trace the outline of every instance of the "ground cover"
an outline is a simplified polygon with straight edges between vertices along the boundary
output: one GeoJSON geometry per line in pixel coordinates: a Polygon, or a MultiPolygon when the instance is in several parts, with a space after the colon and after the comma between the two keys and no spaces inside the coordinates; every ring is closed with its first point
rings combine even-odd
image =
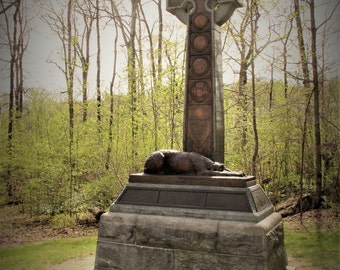
{"type": "Polygon", "coordinates": [[[75,237],[40,241],[40,242],[24,244],[16,247],[9,247],[0,249],[0,269],[13,270],[45,270],[48,265],[57,265],[74,258],[86,255],[86,256],[90,255],[95,256],[96,236],[87,236],[85,237],[81,237],[73,238],[75,237]]]}
{"type": "Polygon", "coordinates": [[[301,223],[299,214],[285,219],[285,241],[287,252],[290,257],[294,257],[295,259],[307,261],[309,264],[317,269],[331,270],[336,269],[340,269],[340,232],[339,217],[337,212],[330,210],[315,210],[304,213],[302,221],[301,223]]]}
{"type": "MultiPolygon", "coordinates": [[[[75,269],[73,265],[80,270],[91,269],[94,261],[97,235],[97,223],[78,219],[78,223],[67,222],[67,218],[58,217],[53,220],[47,217],[30,217],[21,213],[16,206],[6,209],[1,209],[3,213],[12,213],[4,215],[0,222],[0,269],[14,270],[75,269]],[[84,264],[89,264],[87,268],[82,268],[84,264]]],[[[285,228],[285,241],[290,265],[296,266],[298,270],[319,270],[340,269],[340,219],[336,211],[328,210],[304,212],[302,224],[299,215],[289,217],[284,220],[285,228]]]]}

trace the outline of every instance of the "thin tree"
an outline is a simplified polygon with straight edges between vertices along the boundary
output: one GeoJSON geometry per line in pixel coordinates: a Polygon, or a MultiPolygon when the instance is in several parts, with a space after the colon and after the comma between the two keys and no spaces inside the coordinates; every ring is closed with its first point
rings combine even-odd
{"type": "Polygon", "coordinates": [[[70,207],[69,212],[71,215],[72,211],[71,203],[73,199],[74,172],[75,167],[74,152],[74,95],[73,91],[74,85],[74,74],[76,58],[76,51],[73,45],[72,19],[73,1],[69,0],[67,7],[67,64],[65,61],[65,69],[67,72],[67,88],[69,111],[69,152],[70,174],[70,188],[69,186],[70,194],[69,198],[70,202],[70,207]]]}
{"type": "MultiPolygon", "coordinates": [[[[14,26],[13,27],[13,38],[10,29],[10,21],[9,17],[6,12],[7,9],[4,5],[4,1],[1,1],[2,10],[5,16],[5,20],[6,24],[5,29],[7,37],[8,45],[10,53],[10,64],[9,75],[10,79],[9,86],[9,117],[7,133],[8,147],[8,155],[11,160],[13,154],[12,145],[13,134],[14,126],[15,104],[14,98],[15,88],[15,70],[16,52],[15,48],[16,46],[15,42],[17,33],[17,24],[18,4],[16,0],[15,5],[15,11],[13,17],[14,26]]],[[[12,169],[10,164],[7,169],[7,194],[10,199],[13,195],[13,187],[11,179],[12,169]]]]}
{"type": "Polygon", "coordinates": [[[21,117],[23,109],[23,100],[24,88],[23,61],[24,53],[26,50],[28,43],[26,40],[26,36],[30,33],[26,30],[27,24],[27,16],[24,16],[24,9],[23,4],[21,0],[17,1],[17,7],[18,13],[17,13],[18,35],[16,42],[17,58],[15,62],[16,82],[15,100],[16,102],[16,114],[17,118],[21,117]]]}
{"type": "MultiPolygon", "coordinates": [[[[25,2],[21,0],[17,0],[10,4],[5,5],[5,1],[0,0],[1,13],[4,18],[3,24],[1,28],[4,33],[3,37],[7,39],[5,43],[8,48],[10,58],[9,61],[9,105],[7,137],[8,145],[8,154],[11,160],[12,155],[14,124],[16,118],[20,118],[22,113],[23,107],[24,81],[24,71],[23,62],[24,56],[29,40],[29,36],[28,23],[29,21],[25,12],[25,2]]],[[[7,169],[7,193],[9,197],[13,197],[13,186],[11,181],[12,170],[10,166],[7,169]]]]}
{"type": "Polygon", "coordinates": [[[78,12],[83,20],[84,27],[82,33],[78,33],[78,28],[76,23],[75,26],[75,31],[78,38],[74,41],[77,49],[77,54],[79,58],[81,63],[82,75],[82,93],[83,109],[82,116],[83,122],[87,122],[88,112],[88,77],[90,65],[90,46],[91,36],[93,28],[93,24],[95,19],[95,15],[93,9],[93,5],[88,1],[77,1],[76,3],[77,7],[76,11],[78,12]]]}
{"type": "Polygon", "coordinates": [[[130,20],[128,22],[124,21],[121,15],[117,5],[114,1],[110,1],[111,5],[111,9],[110,16],[115,20],[117,20],[117,24],[121,32],[127,51],[128,85],[128,93],[130,97],[131,119],[131,126],[132,148],[132,159],[134,160],[137,154],[137,148],[136,143],[138,126],[137,121],[137,87],[136,64],[136,48],[135,44],[136,34],[136,27],[137,11],[140,0],[131,0],[131,14],[128,16],[130,20]]]}
{"type": "Polygon", "coordinates": [[[109,91],[110,95],[110,109],[109,126],[109,130],[108,134],[109,136],[109,140],[106,153],[106,159],[105,166],[106,170],[110,170],[111,156],[113,140],[113,132],[114,112],[114,86],[117,73],[117,54],[118,34],[117,24],[115,21],[115,33],[116,33],[114,41],[114,45],[113,64],[113,68],[109,91]]]}
{"type": "Polygon", "coordinates": [[[320,203],[321,196],[323,191],[322,178],[322,166],[321,143],[321,139],[320,116],[320,95],[319,74],[319,70],[317,54],[317,33],[318,29],[326,23],[333,15],[336,9],[339,5],[339,2],[337,3],[330,16],[325,20],[317,27],[316,25],[315,10],[315,5],[314,0],[309,0],[310,22],[311,44],[312,70],[313,95],[314,127],[314,136],[315,158],[315,180],[316,188],[317,202],[320,203]]]}
{"type": "Polygon", "coordinates": [[[252,174],[256,176],[256,167],[258,158],[259,146],[259,140],[257,127],[256,106],[256,91],[255,68],[255,63],[254,58],[255,60],[256,45],[257,47],[256,37],[258,26],[258,21],[260,17],[258,6],[258,0],[253,0],[251,3],[250,12],[252,17],[251,24],[251,41],[250,45],[253,49],[250,61],[252,76],[252,116],[254,139],[254,149],[252,159],[252,174]]]}
{"type": "MultiPolygon", "coordinates": [[[[151,88],[151,99],[153,116],[154,128],[154,150],[157,150],[158,146],[158,140],[159,120],[158,109],[156,103],[156,93],[158,93],[160,88],[160,77],[161,67],[159,67],[161,60],[161,54],[159,56],[160,46],[157,53],[158,63],[158,69],[156,66],[156,61],[154,45],[153,38],[153,34],[149,25],[143,8],[140,3],[139,8],[140,12],[147,31],[149,43],[150,50],[152,83],[151,88]]],[[[163,28],[159,27],[159,31],[163,28]]],[[[142,70],[145,67],[141,66],[142,70]]],[[[157,33],[161,36],[163,34],[157,33]]],[[[162,42],[159,39],[158,42],[162,42]]],[[[141,44],[138,46],[142,46],[141,44]]],[[[158,45],[161,46],[161,44],[158,45]]],[[[141,58],[141,53],[140,56],[141,58]]]]}
{"type": "Polygon", "coordinates": [[[101,82],[101,49],[100,30],[100,17],[99,0],[96,0],[96,18],[97,48],[97,66],[96,85],[96,89],[97,109],[97,118],[99,134],[101,131],[101,82]]]}
{"type": "MultiPolygon", "coordinates": [[[[265,39],[261,39],[261,44],[256,40],[259,20],[262,15],[268,13],[264,10],[261,14],[260,8],[264,9],[260,0],[247,0],[246,2],[244,11],[237,11],[242,13],[242,21],[238,27],[230,21],[228,25],[228,31],[234,41],[239,54],[239,59],[237,59],[233,56],[229,55],[231,59],[239,63],[238,94],[239,113],[237,116],[237,121],[241,131],[241,147],[240,152],[244,151],[248,141],[248,124],[247,126],[249,112],[253,115],[252,120],[254,135],[255,148],[254,149],[251,168],[254,170],[254,165],[258,151],[258,139],[254,127],[256,130],[256,124],[254,110],[254,104],[256,107],[256,101],[254,102],[255,93],[247,94],[248,72],[253,62],[268,46],[268,45],[277,40],[271,38],[271,32],[269,32],[265,39]],[[251,103],[252,109],[249,111],[249,97],[252,97],[251,103]]],[[[255,85],[254,83],[252,90],[253,93],[255,90],[255,85]]]]}
{"type": "Polygon", "coordinates": [[[74,0],[68,0],[66,10],[66,16],[64,13],[65,7],[58,7],[57,11],[50,2],[49,6],[46,8],[47,14],[42,19],[48,24],[50,28],[58,37],[61,43],[63,55],[62,57],[63,65],[61,65],[55,61],[49,60],[49,62],[55,64],[62,72],[64,74],[66,86],[66,91],[68,99],[68,111],[69,115],[68,124],[69,138],[68,142],[69,158],[69,213],[72,214],[72,206],[74,183],[74,173],[76,165],[76,162],[74,154],[74,75],[76,63],[76,56],[77,52],[75,43],[74,28],[72,24],[72,18],[74,14],[74,0]]]}
{"type": "MultiPolygon", "coordinates": [[[[238,151],[244,152],[249,141],[248,128],[249,130],[248,118],[251,114],[251,120],[254,137],[254,146],[252,159],[249,165],[251,170],[255,172],[255,168],[258,156],[258,136],[256,118],[255,74],[253,74],[252,80],[253,82],[250,94],[247,89],[248,79],[248,73],[254,73],[255,71],[255,60],[268,45],[275,41],[271,36],[270,30],[267,35],[258,42],[258,26],[260,18],[267,13],[263,5],[263,2],[258,0],[247,0],[244,9],[236,12],[242,12],[242,21],[238,26],[230,21],[228,24],[228,31],[232,38],[239,53],[239,57],[237,60],[233,55],[229,55],[229,57],[239,64],[238,77],[238,111],[236,117],[237,124],[240,129],[240,148],[238,151]]],[[[244,163],[248,162],[244,160],[244,163]]],[[[244,166],[248,164],[243,164],[244,166]]]]}
{"type": "Polygon", "coordinates": [[[303,84],[305,88],[311,87],[310,86],[310,81],[309,74],[308,61],[307,54],[305,46],[303,31],[302,22],[301,23],[300,5],[299,0],[294,0],[294,7],[296,26],[297,36],[299,47],[300,61],[302,69],[303,75],[303,84]]]}

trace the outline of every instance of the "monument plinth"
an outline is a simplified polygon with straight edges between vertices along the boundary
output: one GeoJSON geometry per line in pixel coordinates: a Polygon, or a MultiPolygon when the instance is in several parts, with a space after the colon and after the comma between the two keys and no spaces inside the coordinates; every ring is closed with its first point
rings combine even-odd
{"type": "Polygon", "coordinates": [[[285,269],[287,262],[284,244],[283,226],[281,216],[273,211],[273,206],[262,189],[255,181],[254,177],[232,177],[168,175],[156,175],[137,174],[129,176],[129,182],[115,202],[111,206],[109,212],[101,216],[98,236],[97,253],[94,270],[123,269],[129,270],[134,269],[146,270],[153,269],[181,270],[194,269],[225,269],[274,270],[285,269]]]}
{"type": "Polygon", "coordinates": [[[224,131],[223,93],[219,26],[228,20],[235,8],[240,7],[238,0],[167,0],[167,9],[188,26],[187,41],[187,57],[184,126],[184,152],[169,150],[158,151],[150,155],[146,161],[143,174],[133,174],[129,176],[129,181],[117,199],[110,207],[109,212],[101,216],[99,228],[95,265],[95,270],[119,269],[124,270],[184,270],[193,269],[226,270],[282,270],[286,268],[287,258],[285,250],[282,219],[280,214],[274,212],[274,207],[254,177],[231,171],[224,167],[224,131]]]}

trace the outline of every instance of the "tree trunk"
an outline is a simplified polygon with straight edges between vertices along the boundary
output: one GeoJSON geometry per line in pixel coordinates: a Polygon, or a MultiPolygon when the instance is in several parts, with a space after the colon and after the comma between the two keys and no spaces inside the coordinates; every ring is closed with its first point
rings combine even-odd
{"type": "Polygon", "coordinates": [[[101,131],[101,81],[100,83],[101,77],[101,49],[100,36],[99,9],[99,0],[96,0],[96,20],[97,40],[97,73],[96,82],[97,102],[97,118],[98,128],[99,134],[101,131]]]}
{"type": "Polygon", "coordinates": [[[114,52],[113,67],[112,78],[110,84],[110,108],[109,129],[109,140],[106,155],[106,159],[105,166],[106,170],[109,170],[110,168],[111,157],[113,138],[113,134],[112,127],[113,129],[114,111],[114,95],[113,90],[116,76],[117,72],[117,51],[118,37],[117,24],[115,23],[116,34],[114,44],[114,52]]]}
{"type": "Polygon", "coordinates": [[[300,14],[300,9],[299,0],[294,0],[294,4],[295,18],[297,30],[298,39],[300,56],[302,69],[303,75],[303,84],[306,89],[310,86],[308,63],[304,42],[303,30],[302,26],[300,14]]]}
{"type": "MultiPolygon", "coordinates": [[[[156,151],[158,147],[158,133],[159,127],[158,129],[159,123],[158,125],[159,120],[158,109],[156,103],[156,95],[158,92],[160,88],[160,74],[159,65],[158,68],[158,74],[156,74],[156,61],[154,51],[153,36],[150,27],[148,23],[143,9],[141,4],[140,3],[140,8],[142,15],[142,16],[148,35],[150,49],[151,67],[152,78],[151,93],[152,110],[153,114],[153,121],[154,127],[153,125],[154,133],[154,150],[156,151]]],[[[158,52],[158,66],[159,64],[159,56],[159,49],[158,52]]]]}
{"type": "Polygon", "coordinates": [[[84,29],[83,34],[79,34],[77,30],[77,25],[74,26],[77,38],[76,44],[79,58],[80,58],[82,71],[82,119],[83,123],[87,121],[88,115],[88,78],[90,63],[90,44],[93,27],[93,23],[95,19],[95,15],[93,9],[93,4],[86,1],[79,2],[79,0],[76,2],[79,13],[83,20],[84,29]]]}
{"type": "Polygon", "coordinates": [[[132,163],[135,164],[134,160],[137,154],[137,147],[136,142],[138,126],[136,112],[137,114],[137,88],[136,65],[136,50],[135,46],[136,28],[136,20],[137,10],[140,0],[131,0],[131,20],[129,24],[129,32],[127,32],[127,29],[121,15],[120,14],[115,1],[111,1],[111,6],[113,19],[116,20],[122,33],[125,45],[126,45],[127,51],[128,84],[128,94],[130,98],[131,120],[131,127],[132,163]]]}
{"type": "Polygon", "coordinates": [[[137,146],[136,144],[138,127],[137,120],[137,89],[136,66],[136,50],[135,46],[136,28],[136,19],[137,11],[139,0],[131,0],[132,9],[131,12],[131,19],[130,32],[128,44],[127,49],[128,47],[128,85],[130,97],[131,105],[131,124],[132,146],[132,159],[135,160],[137,153],[137,146]]]}
{"type": "Polygon", "coordinates": [[[75,166],[74,155],[73,151],[74,143],[74,102],[73,97],[74,69],[75,59],[74,52],[75,54],[75,49],[72,43],[72,23],[71,19],[72,13],[72,0],[69,0],[67,10],[67,64],[66,62],[67,70],[67,91],[68,95],[69,117],[69,157],[70,173],[69,198],[70,202],[69,209],[69,213],[71,216],[72,210],[71,203],[73,199],[74,172],[75,166]]]}
{"type": "Polygon", "coordinates": [[[254,142],[254,147],[252,159],[252,173],[255,177],[256,175],[256,170],[258,157],[259,147],[259,142],[257,126],[256,105],[256,90],[255,83],[256,85],[255,74],[255,60],[254,62],[255,56],[256,41],[257,27],[257,23],[260,16],[259,13],[257,0],[253,0],[251,3],[251,14],[252,18],[251,23],[251,57],[250,61],[252,74],[252,120],[253,124],[254,142]]]}
{"type": "Polygon", "coordinates": [[[317,30],[315,24],[314,0],[310,0],[309,4],[310,6],[311,30],[311,45],[312,59],[313,81],[314,105],[314,126],[315,148],[315,172],[316,194],[319,202],[322,195],[322,172],[321,149],[321,142],[320,121],[320,117],[319,102],[320,98],[318,70],[317,56],[316,41],[316,34],[317,30]]]}
{"type": "Polygon", "coordinates": [[[158,55],[158,77],[157,79],[159,87],[161,85],[162,77],[162,61],[163,43],[163,20],[162,5],[162,1],[159,1],[157,5],[158,7],[159,22],[158,35],[158,51],[157,49],[158,55]]]}
{"type": "MultiPolygon", "coordinates": [[[[21,0],[15,2],[7,8],[4,7],[4,3],[5,2],[1,1],[1,6],[3,11],[4,17],[5,23],[6,21],[5,27],[10,55],[9,80],[9,96],[8,117],[7,136],[8,156],[11,161],[13,154],[13,144],[14,122],[16,117],[17,105],[18,97],[17,99],[18,89],[18,55],[19,51],[18,40],[18,21],[20,10],[20,6],[21,0]],[[13,6],[14,4],[15,10],[12,17],[13,23],[13,32],[11,32],[10,27],[10,22],[9,17],[6,12],[8,8],[13,6]]],[[[13,169],[11,163],[10,163],[7,168],[6,182],[7,194],[10,200],[12,200],[14,195],[14,187],[12,181],[12,173],[13,169]]]]}

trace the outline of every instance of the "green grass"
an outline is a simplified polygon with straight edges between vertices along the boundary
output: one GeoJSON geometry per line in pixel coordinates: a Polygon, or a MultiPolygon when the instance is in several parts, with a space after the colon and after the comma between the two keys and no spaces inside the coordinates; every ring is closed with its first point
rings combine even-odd
{"type": "MultiPolygon", "coordinates": [[[[88,237],[71,238],[45,241],[27,244],[17,247],[12,247],[0,249],[0,269],[13,270],[44,270],[47,264],[58,264],[70,259],[84,255],[91,254],[95,254],[97,236],[86,236],[88,237]]],[[[314,226],[303,227],[301,226],[292,226],[289,224],[285,224],[285,242],[288,255],[308,262],[314,266],[326,270],[340,269],[340,230],[335,228],[329,229],[324,228],[320,231],[316,230],[314,226]]]]}
{"type": "Polygon", "coordinates": [[[43,241],[42,242],[26,244],[19,247],[11,247],[0,249],[0,269],[13,270],[43,270],[49,264],[58,264],[70,259],[76,257],[88,254],[95,254],[97,236],[84,237],[63,239],[43,241]]]}
{"type": "Polygon", "coordinates": [[[285,225],[285,242],[288,255],[297,258],[299,258],[309,263],[313,266],[321,269],[328,270],[340,269],[340,230],[335,228],[318,230],[314,227],[293,227],[285,225]]]}

